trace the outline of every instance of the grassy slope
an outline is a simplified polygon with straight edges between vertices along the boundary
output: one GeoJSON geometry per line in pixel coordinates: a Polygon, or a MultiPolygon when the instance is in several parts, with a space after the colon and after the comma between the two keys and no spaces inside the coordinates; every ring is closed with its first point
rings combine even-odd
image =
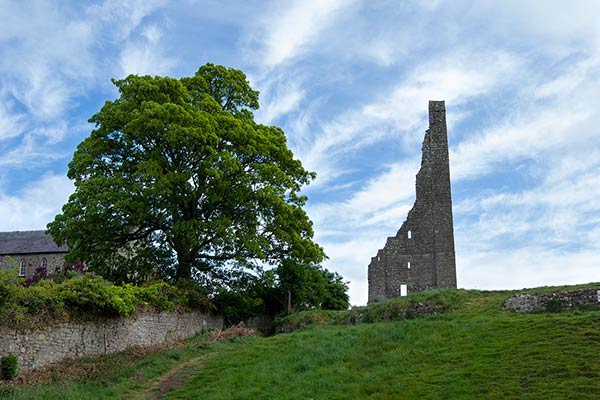
{"type": "MultiPolygon", "coordinates": [[[[120,364],[109,378],[100,378],[86,382],[24,387],[18,388],[13,398],[129,398],[152,385],[160,376],[181,363],[199,356],[208,355],[198,366],[187,370],[188,377],[180,388],[169,393],[168,399],[200,398],[205,399],[343,399],[354,398],[391,399],[495,399],[596,399],[600,397],[600,311],[579,311],[556,314],[537,314],[521,315],[501,310],[500,305],[511,292],[471,292],[459,290],[416,296],[417,301],[437,301],[440,297],[452,309],[441,315],[403,321],[348,325],[329,324],[305,328],[290,334],[277,335],[269,338],[242,338],[207,345],[199,338],[192,340],[188,346],[142,358],[126,368],[116,355],[112,364],[120,364]]],[[[343,312],[305,318],[316,321],[344,319],[343,312]]],[[[382,315],[385,304],[375,308],[358,310],[365,314],[382,315]]],[[[397,302],[388,303],[394,308],[397,302]]]]}

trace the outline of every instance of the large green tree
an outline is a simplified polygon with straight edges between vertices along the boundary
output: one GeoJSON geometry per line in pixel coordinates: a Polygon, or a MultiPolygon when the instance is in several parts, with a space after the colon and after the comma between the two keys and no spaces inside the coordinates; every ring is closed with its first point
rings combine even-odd
{"type": "Polygon", "coordinates": [[[289,259],[312,263],[319,263],[325,257],[322,250],[312,239],[312,225],[303,208],[306,198],[298,194],[301,187],[312,180],[316,174],[306,171],[287,146],[285,134],[280,128],[255,123],[252,111],[258,109],[258,92],[251,88],[242,71],[206,63],[193,76],[180,79],[131,75],[124,79],[113,81],[120,91],[120,97],[106,103],[89,121],[96,125],[89,137],[79,144],[69,165],[68,177],[74,181],[75,190],[48,229],[57,242],[69,246],[71,259],[84,259],[90,268],[114,280],[126,280],[145,275],[152,268],[157,267],[166,276],[176,280],[215,275],[233,268],[249,268],[266,264],[277,264],[289,259]]]}

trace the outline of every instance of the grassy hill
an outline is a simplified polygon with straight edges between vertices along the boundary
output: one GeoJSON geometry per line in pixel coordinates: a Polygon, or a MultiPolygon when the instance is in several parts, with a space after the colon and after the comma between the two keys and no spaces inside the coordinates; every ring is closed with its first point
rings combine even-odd
{"type": "MultiPolygon", "coordinates": [[[[421,399],[600,399],[600,310],[582,310],[558,313],[519,314],[502,310],[503,301],[514,292],[447,290],[421,293],[405,298],[342,312],[315,312],[292,315],[284,322],[293,327],[303,327],[293,332],[267,337],[238,337],[217,342],[210,342],[206,336],[197,337],[175,348],[138,354],[134,351],[122,354],[73,362],[30,378],[31,382],[14,386],[0,385],[0,397],[19,399],[165,398],[170,399],[421,399]],[[419,318],[409,311],[416,303],[422,309],[438,312],[419,318]]],[[[528,293],[576,289],[572,287],[529,289],[528,293]]]]}

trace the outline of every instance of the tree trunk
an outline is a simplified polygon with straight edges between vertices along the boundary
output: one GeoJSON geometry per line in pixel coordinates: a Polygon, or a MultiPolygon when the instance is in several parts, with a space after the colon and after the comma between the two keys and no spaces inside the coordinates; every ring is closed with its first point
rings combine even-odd
{"type": "Polygon", "coordinates": [[[175,277],[176,281],[183,280],[191,280],[191,271],[194,261],[191,252],[187,246],[177,243],[177,245],[173,247],[177,254],[177,263],[178,261],[175,277]]]}

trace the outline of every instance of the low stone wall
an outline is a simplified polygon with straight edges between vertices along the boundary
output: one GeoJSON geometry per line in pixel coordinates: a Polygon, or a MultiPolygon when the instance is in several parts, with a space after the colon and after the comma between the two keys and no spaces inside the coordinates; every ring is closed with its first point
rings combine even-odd
{"type": "Polygon", "coordinates": [[[511,296],[504,304],[505,309],[523,313],[528,312],[551,311],[564,311],[579,308],[600,308],[600,288],[586,288],[581,290],[556,292],[532,295],[533,294],[516,294],[511,296]]]}
{"type": "Polygon", "coordinates": [[[144,313],[132,318],[108,318],[76,323],[72,322],[25,331],[18,331],[0,326],[0,356],[12,353],[17,357],[20,370],[25,371],[45,366],[64,359],[113,353],[124,350],[132,346],[150,346],[190,337],[204,330],[223,328],[223,316],[197,312],[184,313],[163,312],[159,313],[144,313]]]}
{"type": "Polygon", "coordinates": [[[274,333],[273,317],[266,314],[262,314],[255,317],[253,317],[245,321],[246,326],[259,332],[264,335],[270,335],[274,333]]]}

